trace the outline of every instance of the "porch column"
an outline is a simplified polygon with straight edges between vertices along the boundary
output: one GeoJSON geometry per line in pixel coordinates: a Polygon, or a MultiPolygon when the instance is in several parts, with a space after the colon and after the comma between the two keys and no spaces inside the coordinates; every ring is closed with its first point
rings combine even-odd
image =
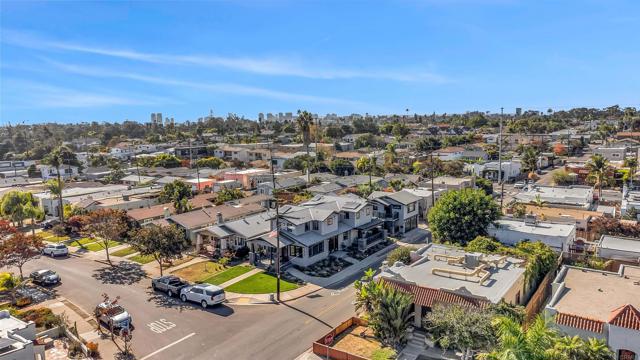
{"type": "Polygon", "coordinates": [[[203,236],[199,233],[198,232],[196,239],[196,245],[195,243],[196,252],[199,252],[201,248],[202,244],[204,240],[203,241],[203,236]]]}
{"type": "Polygon", "coordinates": [[[417,328],[422,328],[422,306],[417,304],[414,304],[414,327],[417,328]]]}
{"type": "Polygon", "coordinates": [[[225,238],[221,238],[220,241],[220,247],[221,251],[225,251],[227,248],[227,239],[225,238]]]}

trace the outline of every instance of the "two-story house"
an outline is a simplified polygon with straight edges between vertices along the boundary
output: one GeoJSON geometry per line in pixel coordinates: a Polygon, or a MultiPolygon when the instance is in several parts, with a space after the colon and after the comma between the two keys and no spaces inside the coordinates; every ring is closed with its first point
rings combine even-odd
{"type": "Polygon", "coordinates": [[[393,193],[389,192],[375,191],[369,196],[369,200],[372,202],[375,216],[384,221],[384,228],[388,234],[400,236],[413,229],[417,228],[419,215],[420,213],[418,204],[422,198],[412,193],[404,190],[393,193]]]}
{"type": "Polygon", "coordinates": [[[335,196],[329,195],[318,195],[308,201],[296,206],[288,205],[281,208],[280,237],[289,243],[289,260],[292,264],[302,267],[306,267],[326,258],[334,251],[354,248],[360,251],[365,251],[386,239],[382,226],[382,222],[374,217],[373,206],[366,200],[354,195],[335,196]]]}
{"type": "MultiPolygon", "coordinates": [[[[41,164],[43,165],[38,165],[39,170],[40,170],[43,181],[47,181],[51,179],[57,179],[58,170],[53,166],[47,165],[41,164]]],[[[77,166],[67,165],[62,165],[59,169],[60,173],[60,177],[64,180],[79,176],[79,169],[77,166]]]]}

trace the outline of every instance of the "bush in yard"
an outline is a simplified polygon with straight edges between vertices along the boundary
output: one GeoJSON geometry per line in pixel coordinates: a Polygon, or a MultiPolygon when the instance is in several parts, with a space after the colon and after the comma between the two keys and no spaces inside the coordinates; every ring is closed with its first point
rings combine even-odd
{"type": "Polygon", "coordinates": [[[53,234],[59,237],[64,236],[68,233],[67,232],[65,226],[58,224],[59,225],[55,225],[51,230],[53,234]]]}
{"type": "Polygon", "coordinates": [[[24,311],[19,313],[19,318],[26,322],[33,321],[36,325],[36,327],[41,328],[50,329],[61,324],[60,318],[56,315],[48,308],[38,308],[24,311]]]}
{"type": "Polygon", "coordinates": [[[227,266],[227,265],[230,261],[231,259],[227,257],[223,257],[218,260],[218,263],[223,266],[227,266]]]}
{"type": "Polygon", "coordinates": [[[428,215],[428,221],[433,234],[436,239],[443,242],[450,242],[457,243],[464,245],[479,235],[485,235],[488,226],[500,217],[500,209],[491,196],[486,195],[483,190],[473,189],[462,189],[464,190],[452,191],[445,193],[430,211],[428,215]]]}
{"type": "Polygon", "coordinates": [[[235,254],[235,258],[239,259],[243,259],[248,255],[250,250],[249,249],[247,246],[244,246],[237,249],[236,248],[235,254]]]}
{"type": "Polygon", "coordinates": [[[386,259],[389,265],[394,265],[398,260],[406,265],[410,264],[411,260],[410,253],[412,250],[412,248],[406,247],[398,247],[389,253],[386,259]]]}

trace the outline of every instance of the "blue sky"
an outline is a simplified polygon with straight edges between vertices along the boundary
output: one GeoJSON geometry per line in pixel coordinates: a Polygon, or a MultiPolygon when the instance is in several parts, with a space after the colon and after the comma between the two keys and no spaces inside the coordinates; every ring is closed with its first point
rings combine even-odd
{"type": "Polygon", "coordinates": [[[0,44],[1,48],[0,123],[148,120],[150,112],[160,112],[179,121],[193,120],[213,109],[216,114],[236,113],[255,119],[258,112],[282,112],[306,109],[320,114],[379,113],[430,112],[498,111],[502,105],[511,113],[516,106],[541,110],[588,106],[640,106],[640,1],[594,0],[565,1],[519,0],[316,1],[176,1],[42,2],[1,0],[0,44]]]}

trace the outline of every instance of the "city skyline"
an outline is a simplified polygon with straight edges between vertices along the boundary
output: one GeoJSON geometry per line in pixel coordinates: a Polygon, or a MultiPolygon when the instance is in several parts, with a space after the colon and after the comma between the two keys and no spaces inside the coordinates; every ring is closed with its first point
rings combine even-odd
{"type": "Polygon", "coordinates": [[[152,112],[160,112],[180,122],[206,116],[212,107],[217,116],[232,112],[256,120],[258,113],[294,112],[302,108],[318,114],[404,114],[407,107],[413,113],[484,111],[499,112],[501,106],[511,113],[516,107],[539,110],[579,107],[638,106],[640,47],[633,39],[639,4],[630,1],[557,3],[509,0],[455,1],[432,0],[421,2],[389,2],[366,7],[360,3],[271,1],[189,3],[179,6],[169,2],[120,3],[106,2],[2,2],[0,112],[2,123],[22,123],[100,121],[120,122],[126,119],[147,122],[152,112]]]}

